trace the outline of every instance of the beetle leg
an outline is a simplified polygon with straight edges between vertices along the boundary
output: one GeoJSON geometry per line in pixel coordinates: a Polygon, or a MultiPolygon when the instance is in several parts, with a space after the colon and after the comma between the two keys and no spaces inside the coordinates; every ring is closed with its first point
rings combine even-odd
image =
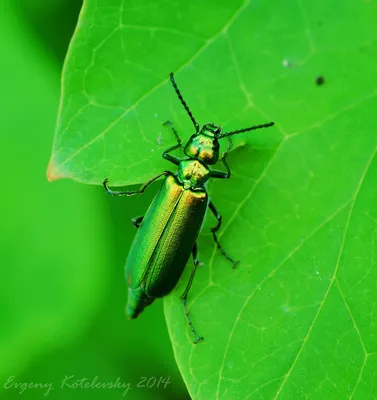
{"type": "Polygon", "coordinates": [[[132,218],[132,220],[131,220],[133,225],[137,228],[139,228],[142,221],[144,217],[145,216],[140,216],[132,218]]]}
{"type": "Polygon", "coordinates": [[[162,157],[167,160],[171,162],[176,165],[179,165],[181,158],[167,154],[181,147],[180,143],[176,145],[170,148],[163,152],[162,157]]]}
{"type": "Polygon", "coordinates": [[[210,176],[214,178],[223,179],[229,179],[231,175],[231,172],[227,162],[226,159],[232,147],[232,141],[230,137],[228,139],[228,145],[227,149],[223,154],[220,160],[226,170],[226,172],[221,171],[217,170],[211,170],[210,172],[210,176]]]}
{"type": "Polygon", "coordinates": [[[167,154],[177,149],[182,148],[182,141],[177,132],[170,121],[166,121],[163,125],[164,126],[169,127],[173,133],[178,143],[178,144],[174,146],[163,152],[163,153],[162,157],[176,165],[179,165],[181,159],[178,157],[167,154]]]}
{"type": "Polygon", "coordinates": [[[200,341],[203,340],[203,337],[199,337],[194,327],[193,326],[189,313],[187,305],[187,296],[192,284],[199,261],[197,257],[197,245],[195,242],[192,253],[193,256],[194,268],[191,273],[189,280],[184,292],[181,297],[184,307],[186,318],[189,326],[195,337],[194,345],[200,341]]]}
{"type": "Polygon", "coordinates": [[[215,242],[218,248],[224,257],[232,263],[234,269],[239,263],[239,261],[234,261],[225,251],[220,244],[217,237],[216,232],[220,229],[222,221],[222,217],[212,202],[211,200],[209,203],[209,207],[212,212],[216,218],[217,220],[217,225],[213,228],[211,230],[215,242]]]}
{"type": "Polygon", "coordinates": [[[167,176],[173,174],[169,171],[164,171],[141,186],[139,190],[131,191],[114,191],[109,188],[107,184],[108,183],[108,179],[107,178],[103,181],[103,185],[105,189],[110,195],[115,196],[125,196],[123,195],[129,196],[137,194],[142,194],[146,190],[149,185],[162,176],[167,176]]]}
{"type": "Polygon", "coordinates": [[[171,121],[170,122],[169,120],[164,123],[163,122],[163,126],[168,127],[173,133],[176,138],[177,141],[179,145],[179,147],[182,147],[182,142],[181,138],[180,138],[178,133],[174,127],[171,121]]]}

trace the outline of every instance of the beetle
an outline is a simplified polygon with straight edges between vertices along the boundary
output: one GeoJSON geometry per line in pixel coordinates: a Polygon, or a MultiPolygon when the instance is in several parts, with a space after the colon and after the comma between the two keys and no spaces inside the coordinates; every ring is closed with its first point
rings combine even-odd
{"type": "Polygon", "coordinates": [[[161,177],[165,177],[158,192],[144,216],[133,218],[132,223],[138,230],[130,249],[126,264],[126,278],[128,285],[128,302],[125,314],[131,319],[136,318],[144,309],[156,299],[167,295],[177,284],[192,253],[194,266],[186,287],[181,297],[188,323],[197,343],[203,339],[197,333],[193,326],[187,306],[187,298],[199,262],[198,257],[197,240],[207,209],[211,211],[217,220],[217,224],[211,231],[217,247],[225,258],[235,266],[238,264],[224,250],[220,244],[216,234],[221,225],[222,217],[208,196],[206,184],[210,178],[221,179],[229,179],[231,174],[226,158],[232,146],[231,136],[245,132],[272,126],[273,122],[224,133],[219,125],[208,123],[200,127],[194,118],[175,81],[173,73],[170,73],[170,80],[179,99],[195,127],[195,132],[184,146],[177,132],[170,121],[164,123],[176,136],[177,144],[163,152],[163,158],[176,165],[179,170],[175,173],[165,170],[141,186],[139,190],[129,191],[113,191],[108,186],[108,179],[104,179],[103,186],[111,196],[129,196],[144,193],[148,186],[161,177]],[[220,149],[219,140],[228,137],[228,147],[219,160],[220,149]],[[181,158],[170,153],[181,148],[186,156],[181,158]],[[219,161],[226,171],[209,168],[219,161]]]}

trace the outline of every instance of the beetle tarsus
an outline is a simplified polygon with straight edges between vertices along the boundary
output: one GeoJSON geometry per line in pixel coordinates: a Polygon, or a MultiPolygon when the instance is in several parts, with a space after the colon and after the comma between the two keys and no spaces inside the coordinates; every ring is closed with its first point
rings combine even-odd
{"type": "Polygon", "coordinates": [[[171,121],[168,120],[163,123],[163,126],[168,127],[173,133],[176,138],[177,141],[179,145],[179,147],[182,147],[182,141],[178,133],[174,127],[171,121]]]}
{"type": "Polygon", "coordinates": [[[233,264],[233,268],[237,268],[236,267],[240,262],[241,261],[236,261],[229,256],[225,251],[219,242],[215,231],[212,230],[213,237],[217,247],[221,253],[227,260],[233,264]]]}
{"type": "Polygon", "coordinates": [[[103,181],[103,185],[108,194],[112,195],[113,196],[131,196],[137,194],[143,194],[147,188],[149,186],[155,181],[161,177],[162,176],[166,176],[171,175],[173,174],[169,171],[164,171],[151,179],[141,186],[140,189],[133,191],[114,191],[109,188],[107,184],[108,182],[108,178],[107,178],[103,181]]]}
{"type": "Polygon", "coordinates": [[[204,338],[199,336],[196,331],[192,323],[188,309],[187,304],[187,297],[183,297],[182,295],[182,300],[184,307],[185,311],[185,315],[187,320],[188,325],[189,325],[192,332],[195,337],[195,341],[192,343],[196,344],[201,341],[205,339],[204,338]]]}
{"type": "Polygon", "coordinates": [[[222,222],[222,217],[212,202],[211,200],[209,203],[209,207],[212,212],[216,218],[217,220],[217,225],[213,228],[211,230],[215,242],[217,247],[221,253],[227,260],[233,264],[233,268],[237,268],[236,267],[239,263],[239,261],[236,261],[229,256],[225,251],[219,242],[216,232],[220,229],[222,222]]]}

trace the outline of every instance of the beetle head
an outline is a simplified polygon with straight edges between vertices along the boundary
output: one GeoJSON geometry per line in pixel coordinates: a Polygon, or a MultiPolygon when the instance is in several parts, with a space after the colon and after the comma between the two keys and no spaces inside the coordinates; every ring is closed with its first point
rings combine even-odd
{"type": "Polygon", "coordinates": [[[215,164],[218,160],[219,156],[219,143],[217,137],[221,134],[222,130],[220,126],[210,123],[203,126],[199,132],[191,136],[184,149],[184,152],[188,157],[196,159],[205,163],[211,165],[215,164]]]}

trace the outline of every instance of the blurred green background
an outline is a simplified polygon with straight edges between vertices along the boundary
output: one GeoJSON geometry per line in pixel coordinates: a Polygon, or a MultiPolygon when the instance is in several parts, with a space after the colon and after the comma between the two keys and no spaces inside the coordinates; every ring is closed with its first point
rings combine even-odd
{"type": "Polygon", "coordinates": [[[157,302],[147,309],[143,318],[130,322],[124,316],[126,297],[123,266],[134,231],[130,221],[131,217],[142,214],[153,196],[156,188],[152,188],[143,198],[111,199],[97,186],[80,185],[70,181],[47,182],[45,174],[51,149],[59,98],[61,68],[68,44],[76,23],[81,3],[73,0],[6,0],[2,3],[0,44],[1,108],[0,122],[2,158],[1,235],[0,239],[2,274],[0,282],[1,321],[0,336],[0,393],[3,399],[38,399],[47,395],[51,399],[104,399],[116,399],[124,397],[134,399],[187,399],[188,395],[176,366],[162,311],[162,302],[157,302]],[[125,388],[100,389],[72,387],[84,378],[90,383],[120,382],[125,388]],[[34,384],[44,384],[45,388],[29,387],[34,384]],[[161,377],[165,379],[158,389],[157,382],[161,377]],[[149,377],[151,388],[147,388],[146,381],[149,377]]]}

